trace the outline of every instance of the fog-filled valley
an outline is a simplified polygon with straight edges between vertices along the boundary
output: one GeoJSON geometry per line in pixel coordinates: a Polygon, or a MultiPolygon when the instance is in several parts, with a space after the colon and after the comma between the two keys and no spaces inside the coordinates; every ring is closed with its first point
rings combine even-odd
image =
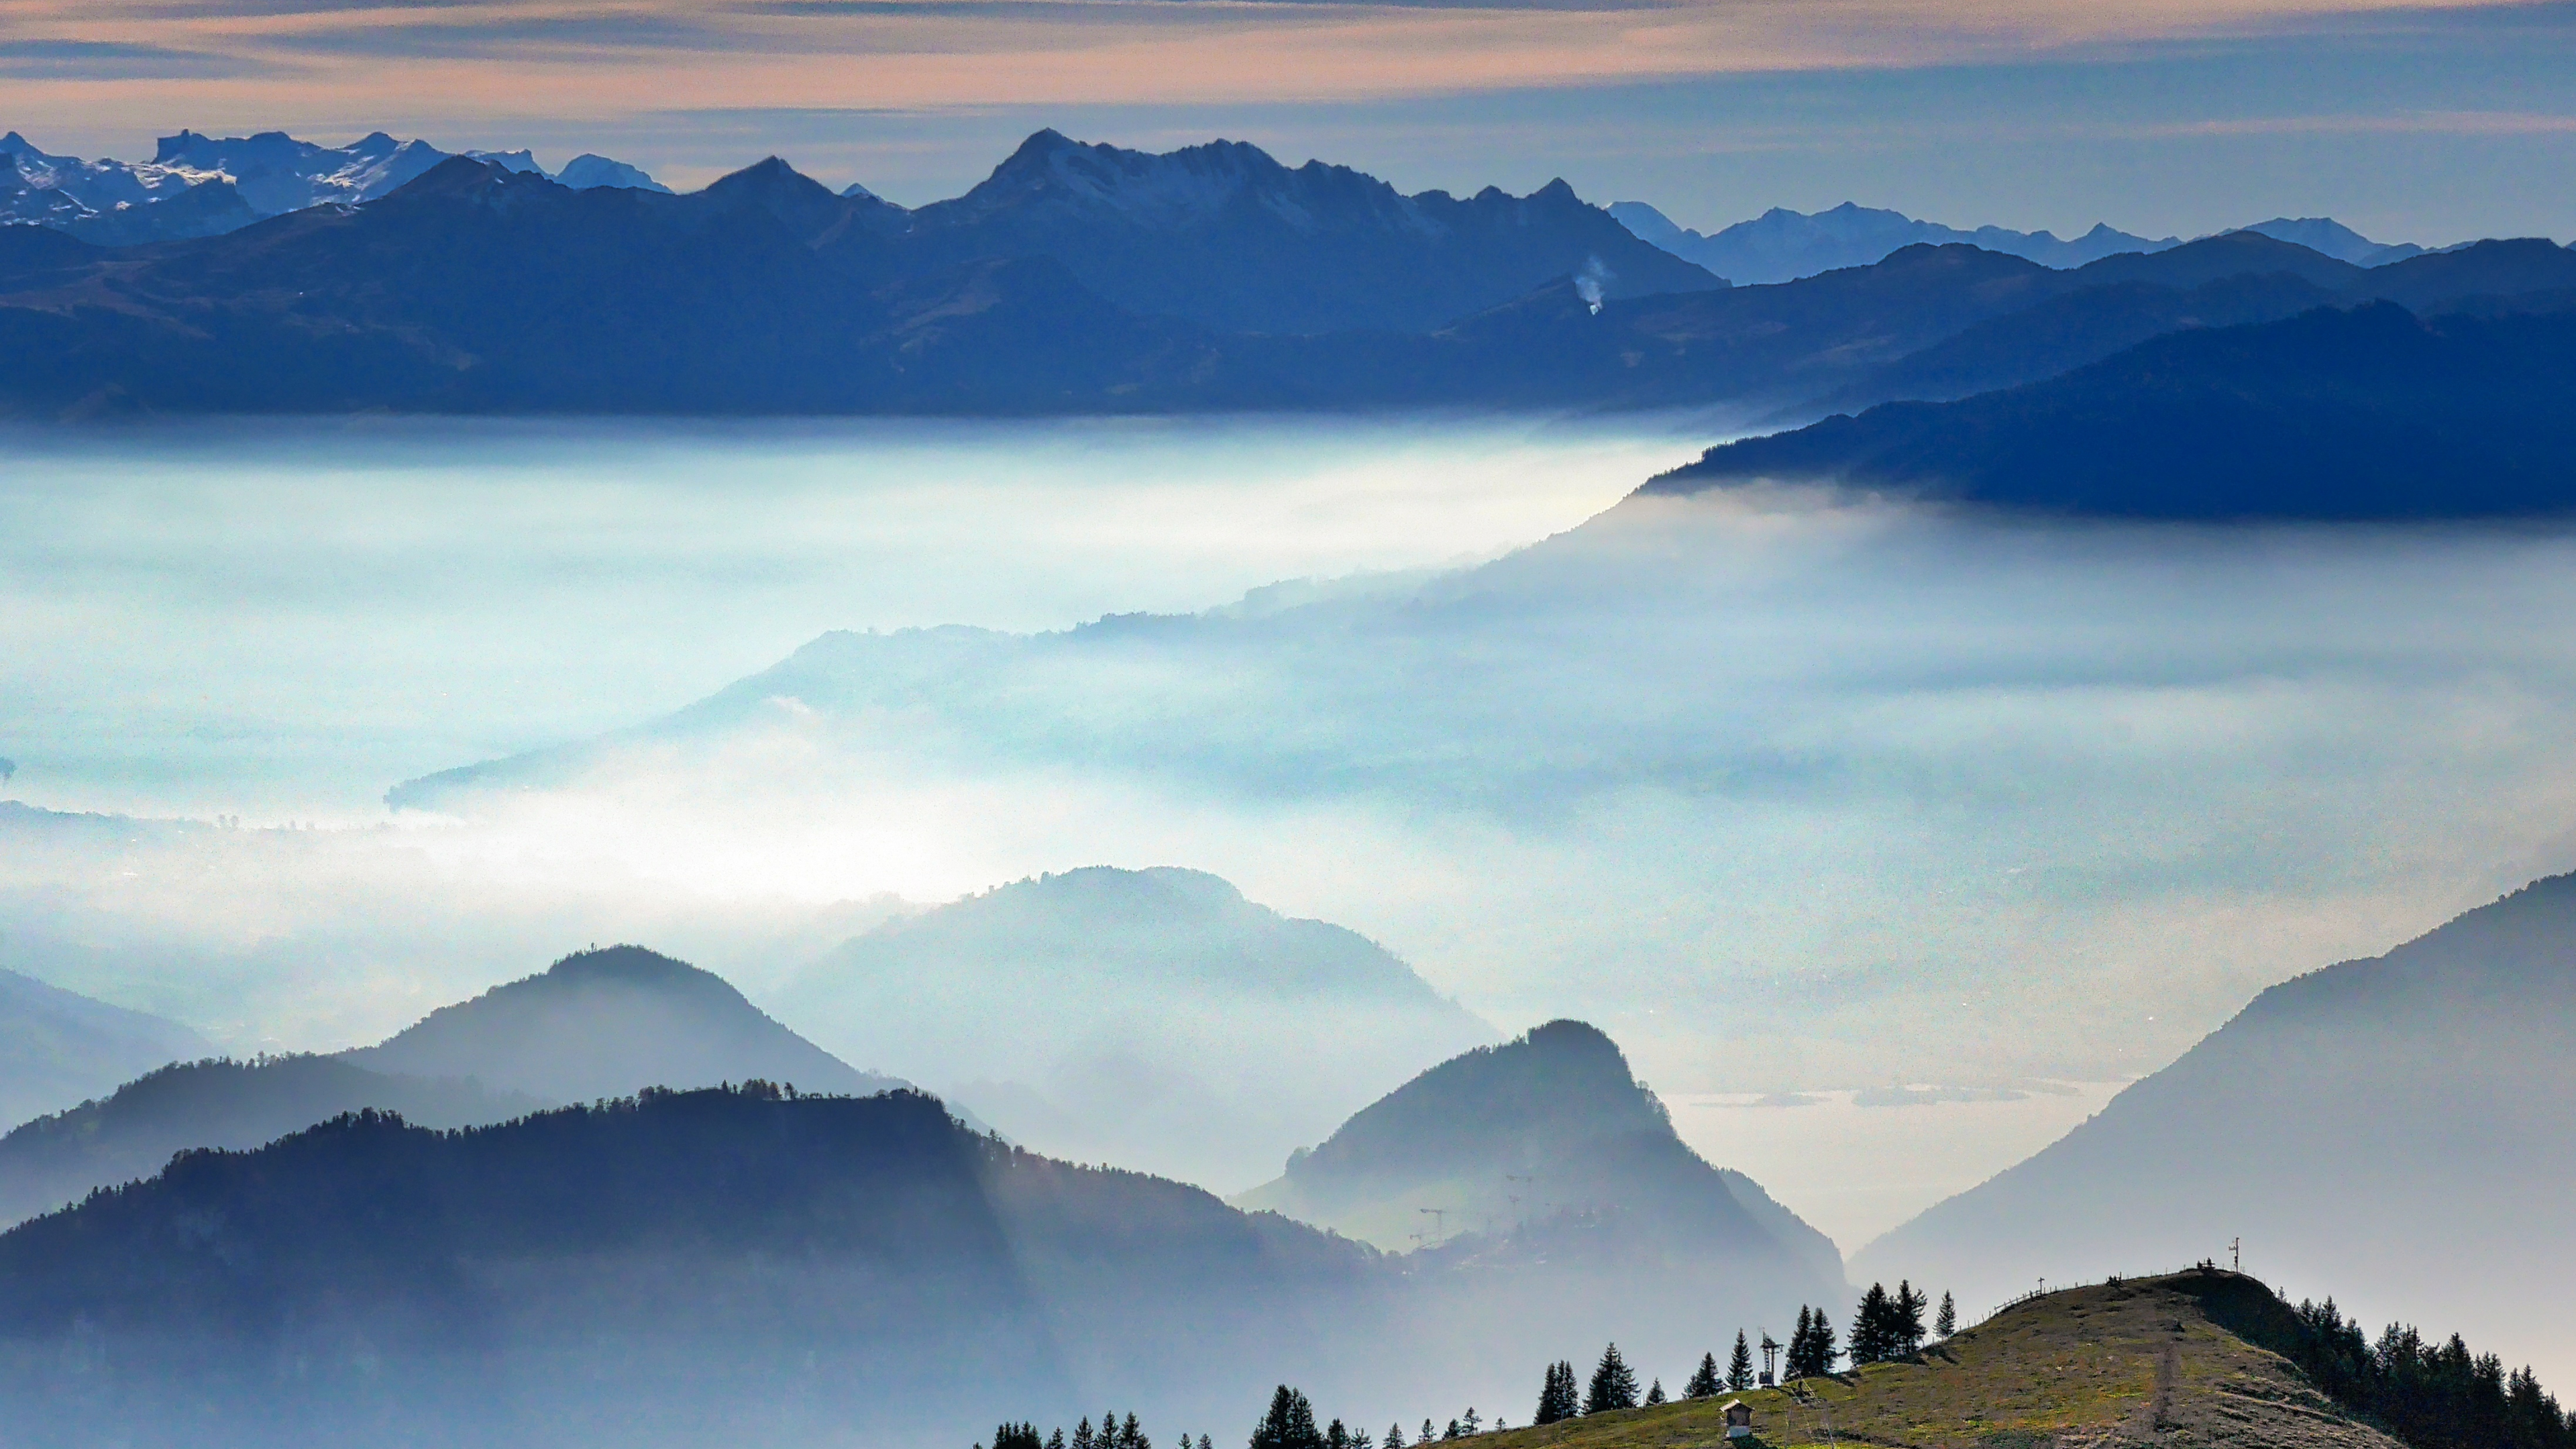
{"type": "MultiPolygon", "coordinates": [[[[881,1449],[1218,1449],[1420,1449],[1838,1448],[2576,1449],[2569,1277],[2576,1001],[2576,250],[2544,235],[2395,241],[2265,194],[2227,231],[1775,205],[1703,232],[1564,179],[1443,191],[1230,138],[1130,147],[1042,127],[950,194],[908,205],[767,156],[672,184],[606,154],[180,131],[133,164],[0,139],[0,1445],[866,1445],[881,1449]]],[[[95,55],[4,42],[0,75],[95,55]]]]}

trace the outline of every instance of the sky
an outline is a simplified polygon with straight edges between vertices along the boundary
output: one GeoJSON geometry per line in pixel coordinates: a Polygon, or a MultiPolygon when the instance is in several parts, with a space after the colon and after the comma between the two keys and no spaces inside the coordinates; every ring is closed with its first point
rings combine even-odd
{"type": "Polygon", "coordinates": [[[1315,156],[1358,166],[1410,188],[1529,190],[1560,174],[1591,199],[1647,199],[1689,226],[1716,227],[1778,205],[1809,211],[1852,199],[1953,223],[2194,235],[2279,215],[2333,215],[2378,238],[2439,244],[2479,235],[2576,234],[2576,3],[2386,5],[2375,0],[2159,0],[2117,7],[2079,0],[1500,0],[1351,5],[1325,0],[510,0],[373,4],[352,0],[0,0],[0,122],[54,152],[141,158],[159,133],[277,129],[334,142],[380,128],[452,148],[533,146],[550,165],[596,149],[690,186],[774,152],[836,185],[854,180],[910,205],[962,191],[1032,129],[1159,150],[1220,135],[1258,142],[1293,163],[1315,156]]]}

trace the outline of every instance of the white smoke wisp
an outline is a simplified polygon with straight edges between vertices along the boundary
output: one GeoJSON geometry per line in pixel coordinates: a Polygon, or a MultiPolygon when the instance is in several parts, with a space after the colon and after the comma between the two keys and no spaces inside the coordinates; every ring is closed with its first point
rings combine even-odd
{"type": "Polygon", "coordinates": [[[1591,314],[1598,315],[1603,307],[1606,286],[1614,275],[1596,255],[1588,258],[1585,266],[1573,279],[1578,296],[1585,302],[1591,314]]]}

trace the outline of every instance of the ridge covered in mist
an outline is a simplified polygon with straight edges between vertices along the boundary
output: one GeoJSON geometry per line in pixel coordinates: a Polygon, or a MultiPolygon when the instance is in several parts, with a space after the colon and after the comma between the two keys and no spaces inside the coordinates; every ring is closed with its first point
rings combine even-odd
{"type": "Polygon", "coordinates": [[[2576,1268],[2566,1231],[2565,1185],[2576,1178],[2576,1148],[2565,1129],[2565,1104],[2576,1099],[2576,975],[2567,964],[2576,934],[2576,875],[2541,880],[2375,958],[2330,966],[2272,987],[2173,1064],[2134,1084],[2051,1147],[1870,1243],[1853,1260],[1859,1274],[1958,1284],[1964,1294],[1999,1297],[2040,1273],[2059,1281],[2096,1277],[2124,1263],[2186,1257],[2241,1238],[2246,1261],[2309,1292],[2330,1289],[2363,1315],[2471,1322],[2515,1359],[2576,1355],[2576,1340],[2548,1297],[2504,1289],[2503,1282],[2561,1281],[2576,1268]]]}
{"type": "Polygon", "coordinates": [[[76,1105],[152,1068],[205,1054],[209,1044],[191,1028],[160,1017],[109,1005],[8,970],[0,969],[0,1128],[76,1105]]]}
{"type": "Polygon", "coordinates": [[[1398,1081],[1414,1065],[1493,1038],[1493,1030],[1372,941],[1338,925],[1281,916],[1212,874],[1168,867],[1134,871],[1094,866],[1019,882],[877,927],[813,961],[774,997],[779,1010],[844,1055],[885,1065],[954,1094],[1016,1140],[1060,1156],[1109,1161],[1228,1186],[1257,1180],[1292,1146],[1398,1081]]]}

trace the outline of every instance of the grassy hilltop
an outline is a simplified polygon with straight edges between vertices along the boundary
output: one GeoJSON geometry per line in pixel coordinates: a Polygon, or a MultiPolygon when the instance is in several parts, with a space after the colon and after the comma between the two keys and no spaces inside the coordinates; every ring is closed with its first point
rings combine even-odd
{"type": "Polygon", "coordinates": [[[1698,1449],[1725,1444],[1721,1405],[1739,1396],[1754,1410],[1754,1449],[1855,1445],[1891,1449],[2101,1449],[2132,1444],[2260,1446],[2264,1449],[2398,1449],[2397,1441],[2358,1419],[2311,1386],[2289,1361],[2249,1340],[2274,1336],[2291,1311],[2258,1282],[2229,1273],[2188,1273],[2057,1292],[2023,1302],[1926,1350],[1920,1362],[1880,1364],[1783,1388],[1592,1416],[1479,1437],[1477,1449],[1698,1449]]]}

